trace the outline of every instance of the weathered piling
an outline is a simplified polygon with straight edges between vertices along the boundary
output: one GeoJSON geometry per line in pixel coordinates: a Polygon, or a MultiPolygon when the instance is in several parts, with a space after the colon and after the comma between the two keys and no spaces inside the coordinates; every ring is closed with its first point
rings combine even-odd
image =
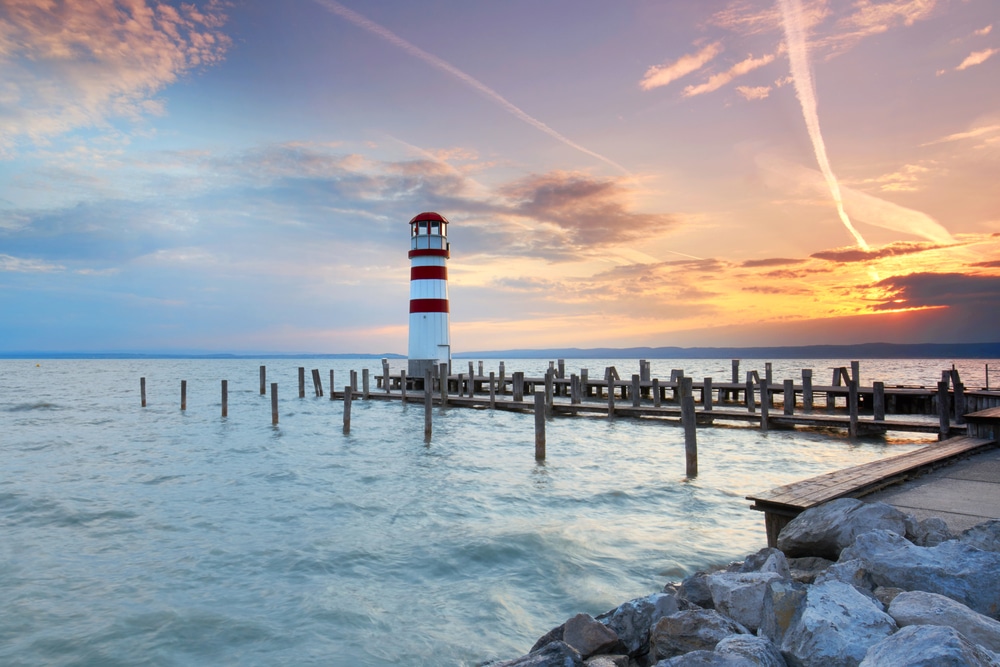
{"type": "Polygon", "coordinates": [[[433,398],[432,389],[432,376],[431,371],[428,367],[425,371],[424,382],[424,434],[426,439],[430,438],[432,434],[432,402],[433,398]]]}
{"type": "Polygon", "coordinates": [[[712,377],[705,377],[703,380],[703,390],[702,394],[703,400],[703,410],[710,413],[713,409],[713,399],[712,395],[713,379],[712,377]]]}
{"type": "Polygon", "coordinates": [[[315,396],[319,397],[323,397],[323,391],[320,377],[320,373],[318,369],[312,369],[311,374],[314,386],[314,390],[315,396]]]}
{"type": "Polygon", "coordinates": [[[615,409],[615,397],[614,380],[612,374],[607,373],[607,385],[608,417],[610,418],[614,417],[615,409]]]}
{"type": "MultiPolygon", "coordinates": [[[[740,359],[733,359],[731,363],[732,363],[732,368],[731,383],[735,384],[739,383],[740,379],[740,359]]],[[[734,397],[733,393],[731,391],[727,393],[727,399],[734,400],[734,398],[738,398],[738,395],[734,397]]]]}
{"type": "Polygon", "coordinates": [[[686,470],[686,476],[690,478],[698,475],[697,436],[696,431],[696,419],[692,385],[693,386],[692,378],[681,378],[681,419],[684,430],[686,470]]]}
{"type": "MultiPolygon", "coordinates": [[[[407,376],[405,370],[401,370],[400,373],[401,399],[402,403],[406,404],[407,396],[407,376]]],[[[429,388],[425,388],[425,391],[429,391],[429,388]]]]}
{"type": "Polygon", "coordinates": [[[181,384],[181,409],[182,411],[186,410],[187,386],[187,381],[182,379],[181,384]]]}
{"type": "Polygon", "coordinates": [[[544,395],[536,390],[534,396],[534,412],[535,434],[535,456],[536,460],[544,460],[546,456],[545,417],[545,399],[544,395]]]}
{"type": "Polygon", "coordinates": [[[785,379],[783,383],[783,413],[786,415],[793,415],[795,406],[795,393],[793,380],[789,379],[785,379]]]}
{"type": "Polygon", "coordinates": [[[651,381],[652,387],[652,391],[653,405],[657,408],[661,407],[662,398],[659,380],[660,379],[656,378],[651,381]]]}
{"type": "Polygon", "coordinates": [[[500,360],[499,365],[499,386],[500,394],[503,395],[505,394],[505,362],[500,360]]]}
{"type": "Polygon", "coordinates": [[[343,426],[343,430],[344,434],[348,434],[350,432],[351,422],[351,410],[353,395],[353,386],[347,385],[344,389],[344,403],[343,426]]]}
{"type": "Polygon", "coordinates": [[[761,432],[768,432],[769,428],[769,412],[771,405],[769,398],[770,392],[768,379],[765,377],[758,380],[760,391],[760,412],[761,416],[760,423],[761,432]]]}
{"type": "Polygon", "coordinates": [[[965,424],[966,403],[964,391],[964,386],[961,381],[958,370],[953,366],[950,372],[951,387],[952,385],[954,405],[954,419],[957,424],[965,424]]]}
{"type": "Polygon", "coordinates": [[[221,416],[224,418],[228,416],[228,380],[221,380],[221,416]]]}
{"type": "MultiPolygon", "coordinates": [[[[774,384],[773,377],[772,362],[765,362],[765,378],[769,387],[774,384]]],[[[766,399],[770,408],[774,406],[773,399],[773,394],[768,393],[766,399]]],[[[761,401],[765,401],[765,397],[762,393],[761,401]]]]}
{"type": "Polygon", "coordinates": [[[640,407],[641,389],[641,378],[640,374],[633,374],[631,378],[632,407],[640,407]]]}
{"type": "Polygon", "coordinates": [[[479,362],[478,360],[478,376],[483,378],[484,374],[484,362],[480,360],[479,362]]]}
{"type": "Polygon", "coordinates": [[[884,382],[878,381],[873,382],[873,419],[877,421],[885,421],[885,399],[884,382]]]}
{"type": "Polygon", "coordinates": [[[351,393],[355,395],[358,391],[358,375],[356,370],[350,370],[350,379],[351,393]]]}
{"type": "Polygon", "coordinates": [[[943,440],[947,439],[950,431],[950,412],[948,388],[948,381],[941,381],[937,383],[938,389],[937,396],[939,420],[939,440],[943,440]]]}
{"type": "Polygon", "coordinates": [[[385,393],[389,394],[391,389],[390,384],[390,377],[388,360],[383,357],[382,364],[383,388],[385,393]]]}
{"type": "Polygon", "coordinates": [[[803,410],[807,412],[811,412],[813,408],[813,390],[812,377],[813,373],[812,369],[802,369],[802,396],[803,410]]]}
{"type": "Polygon", "coordinates": [[[266,368],[263,364],[259,368],[259,391],[262,396],[266,394],[266,368]]]}
{"type": "Polygon", "coordinates": [[[495,409],[496,405],[496,393],[495,378],[495,374],[492,370],[489,374],[489,393],[490,409],[495,409]]]}
{"type": "Polygon", "coordinates": [[[554,398],[554,381],[556,371],[550,367],[545,377],[545,405],[546,417],[551,417],[554,398]]]}
{"type": "Polygon", "coordinates": [[[447,404],[448,394],[448,373],[449,369],[447,363],[441,363],[439,366],[439,375],[440,391],[441,405],[444,406],[447,404]]]}
{"type": "Polygon", "coordinates": [[[146,392],[146,378],[141,376],[140,381],[141,405],[143,408],[147,407],[146,392]]]}
{"type": "Polygon", "coordinates": [[[366,400],[369,398],[370,392],[369,369],[365,367],[362,371],[362,394],[364,399],[366,400]]]}
{"type": "Polygon", "coordinates": [[[745,398],[745,402],[748,412],[752,413],[756,412],[754,383],[753,378],[753,372],[749,371],[746,374],[745,390],[746,394],[745,398]]]}
{"type": "Polygon", "coordinates": [[[523,401],[523,397],[524,385],[523,381],[524,373],[520,371],[513,372],[512,381],[513,382],[512,395],[513,401],[518,402],[523,401]]]}
{"type": "Polygon", "coordinates": [[[334,389],[335,385],[335,374],[333,369],[330,369],[329,374],[330,375],[329,382],[330,391],[329,393],[331,402],[335,397],[335,393],[334,389]]]}
{"type": "Polygon", "coordinates": [[[305,367],[298,367],[298,380],[299,398],[305,398],[305,367]]]}
{"type": "Polygon", "coordinates": [[[858,436],[859,400],[859,389],[856,372],[851,379],[848,386],[849,390],[848,397],[849,423],[849,437],[854,438],[858,436]]]}
{"type": "Polygon", "coordinates": [[[273,426],[279,423],[278,402],[278,383],[271,383],[271,402],[272,422],[273,426]]]}

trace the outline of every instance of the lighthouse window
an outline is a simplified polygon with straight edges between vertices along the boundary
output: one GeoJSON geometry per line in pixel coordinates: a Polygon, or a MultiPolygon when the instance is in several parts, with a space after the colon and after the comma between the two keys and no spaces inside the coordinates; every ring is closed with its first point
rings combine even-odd
{"type": "Polygon", "coordinates": [[[435,235],[440,235],[440,223],[433,220],[430,224],[430,234],[435,235]]]}

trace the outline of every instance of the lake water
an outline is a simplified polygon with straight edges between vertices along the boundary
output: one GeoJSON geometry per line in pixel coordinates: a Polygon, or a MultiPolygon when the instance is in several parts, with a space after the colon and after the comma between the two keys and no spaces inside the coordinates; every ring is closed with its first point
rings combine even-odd
{"type": "MultiPolygon", "coordinates": [[[[333,367],[342,386],[350,369],[381,373],[379,360],[0,359],[0,597],[0,665],[473,665],[492,658],[520,656],[543,633],[578,612],[600,613],[702,568],[740,558],[766,544],[762,515],[748,509],[747,494],[834,469],[908,451],[928,438],[906,435],[850,440],[840,433],[725,427],[699,430],[699,477],[685,480],[683,431],[657,420],[558,417],[547,425],[547,461],[535,462],[532,415],[435,406],[433,438],[424,441],[422,405],[355,400],[350,435],[342,433],[342,401],[297,396],[297,367],[319,368],[325,385],[333,367]],[[272,427],[269,397],[258,395],[260,364],[280,387],[280,424],[272,427]],[[229,417],[220,418],[221,379],[229,380],[229,417]],[[140,408],[139,377],[147,377],[148,408],[140,408]],[[187,411],[179,410],[180,380],[188,383],[187,411]]],[[[863,360],[861,380],[933,386],[951,360],[863,360]]],[[[729,379],[729,360],[652,360],[653,377],[669,378],[671,368],[684,368],[688,376],[729,379]]],[[[774,379],[800,378],[800,368],[814,368],[817,384],[825,384],[831,367],[850,364],[841,360],[775,361],[774,379]]],[[[567,374],[587,366],[593,378],[615,364],[624,378],[639,370],[637,360],[567,360],[567,374]]],[[[981,386],[986,359],[956,361],[967,387],[981,386]]],[[[506,370],[542,374],[547,362],[506,360],[506,370]]],[[[742,370],[764,369],[763,362],[744,360],[742,370]]]]}

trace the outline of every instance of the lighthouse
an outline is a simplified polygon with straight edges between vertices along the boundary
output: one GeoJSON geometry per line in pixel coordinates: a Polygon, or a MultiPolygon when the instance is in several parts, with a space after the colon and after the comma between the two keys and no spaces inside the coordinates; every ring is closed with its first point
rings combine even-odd
{"type": "Polygon", "coordinates": [[[446,263],[450,255],[450,248],[447,238],[447,219],[435,212],[422,212],[410,220],[410,303],[407,376],[423,379],[426,370],[432,369],[441,363],[448,363],[450,370],[451,355],[446,263]]]}

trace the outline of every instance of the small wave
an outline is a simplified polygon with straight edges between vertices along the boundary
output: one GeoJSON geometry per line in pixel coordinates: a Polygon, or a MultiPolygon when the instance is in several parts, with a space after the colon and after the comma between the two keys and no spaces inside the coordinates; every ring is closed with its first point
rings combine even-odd
{"type": "Polygon", "coordinates": [[[58,410],[62,407],[56,404],[43,401],[39,401],[37,402],[16,404],[5,409],[5,411],[14,413],[15,412],[26,412],[36,410],[58,410]]]}

